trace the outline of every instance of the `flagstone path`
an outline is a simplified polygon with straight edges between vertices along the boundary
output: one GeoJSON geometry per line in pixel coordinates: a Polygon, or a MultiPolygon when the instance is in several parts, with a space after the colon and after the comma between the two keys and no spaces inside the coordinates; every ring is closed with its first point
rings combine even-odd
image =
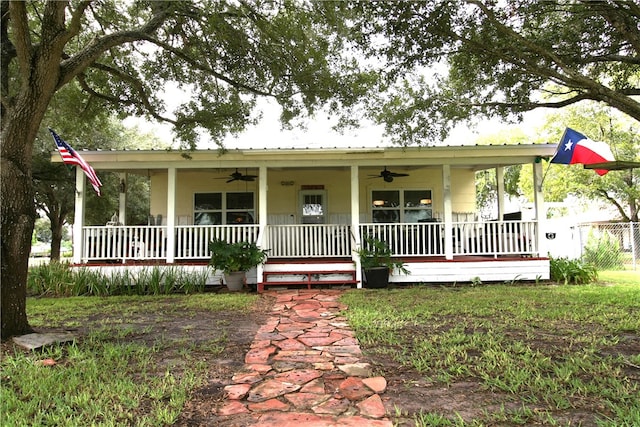
{"type": "Polygon", "coordinates": [[[386,380],[382,377],[372,376],[370,366],[361,361],[362,354],[357,340],[339,311],[347,308],[338,301],[342,290],[288,290],[284,291],[268,291],[267,295],[275,296],[276,301],[272,309],[272,315],[257,332],[251,347],[246,355],[244,368],[233,376],[233,383],[225,387],[226,398],[215,411],[221,422],[242,416],[242,426],[315,427],[353,426],[362,427],[392,427],[392,422],[387,418],[381,396],[386,388],[386,380]]]}

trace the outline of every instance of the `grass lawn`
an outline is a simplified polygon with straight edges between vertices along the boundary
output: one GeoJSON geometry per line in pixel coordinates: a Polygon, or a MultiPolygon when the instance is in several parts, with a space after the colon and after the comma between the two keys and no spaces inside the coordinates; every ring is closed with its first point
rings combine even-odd
{"type": "Polygon", "coordinates": [[[606,271],[598,271],[598,282],[604,284],[632,285],[640,286],[640,270],[632,271],[634,270],[610,270],[606,271]]]}
{"type": "Polygon", "coordinates": [[[27,310],[31,326],[40,331],[72,331],[78,338],[73,344],[55,346],[40,352],[27,353],[8,342],[2,344],[2,359],[0,363],[1,421],[3,426],[85,426],[89,425],[112,426],[157,426],[174,424],[193,425],[214,425],[207,421],[192,421],[211,411],[211,399],[222,399],[224,385],[219,379],[229,377],[244,364],[244,356],[262,319],[257,294],[198,294],[192,295],[105,297],[27,298],[27,310]],[[47,366],[46,359],[53,359],[55,365],[47,366]]]}
{"type": "Polygon", "coordinates": [[[349,291],[342,299],[349,306],[346,315],[358,338],[365,354],[389,383],[388,395],[395,399],[397,425],[438,426],[529,425],[640,426],[640,285],[618,285],[558,286],[522,286],[494,285],[474,287],[416,287],[404,289],[349,291]]]}
{"type": "MultiPolygon", "coordinates": [[[[640,426],[640,286],[627,284],[575,286],[520,286],[507,284],[457,287],[412,287],[383,290],[347,290],[342,300],[349,305],[346,315],[374,369],[388,379],[388,388],[383,397],[396,426],[508,426],[523,425],[640,426]]],[[[27,298],[27,309],[31,325],[40,331],[70,330],[79,337],[72,345],[56,346],[42,352],[29,353],[3,342],[0,366],[1,413],[2,426],[49,425],[222,426],[211,410],[224,396],[224,387],[244,363],[244,357],[259,325],[263,323],[271,300],[252,294],[198,294],[188,295],[49,298],[27,298]],[[53,358],[54,366],[42,363],[53,358]]]]}

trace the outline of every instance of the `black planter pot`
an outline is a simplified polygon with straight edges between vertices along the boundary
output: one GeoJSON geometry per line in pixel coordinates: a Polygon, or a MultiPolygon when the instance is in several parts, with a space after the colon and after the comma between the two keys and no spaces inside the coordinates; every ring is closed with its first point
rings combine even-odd
{"type": "Polygon", "coordinates": [[[365,279],[365,288],[386,288],[389,283],[389,269],[386,267],[374,267],[376,268],[364,269],[363,272],[365,279]]]}

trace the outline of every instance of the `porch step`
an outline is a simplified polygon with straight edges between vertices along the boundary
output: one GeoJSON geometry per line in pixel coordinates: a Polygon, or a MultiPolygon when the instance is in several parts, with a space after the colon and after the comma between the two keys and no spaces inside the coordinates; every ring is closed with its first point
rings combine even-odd
{"type": "Polygon", "coordinates": [[[314,285],[351,285],[360,283],[355,278],[355,270],[310,270],[282,271],[264,271],[263,274],[264,281],[257,284],[257,289],[259,293],[263,292],[266,286],[306,286],[308,290],[314,285]],[[348,279],[327,278],[327,276],[349,276],[348,279]],[[281,277],[286,278],[279,280],[270,280],[270,278],[276,278],[281,277]],[[300,279],[289,279],[292,277],[300,276],[300,279]]]}

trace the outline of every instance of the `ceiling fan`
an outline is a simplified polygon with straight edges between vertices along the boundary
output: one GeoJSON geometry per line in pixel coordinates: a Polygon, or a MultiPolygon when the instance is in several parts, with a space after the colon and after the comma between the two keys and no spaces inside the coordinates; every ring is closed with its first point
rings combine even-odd
{"type": "Polygon", "coordinates": [[[403,173],[398,173],[390,171],[385,167],[383,171],[379,172],[381,173],[377,175],[370,175],[371,178],[375,178],[382,177],[385,182],[391,182],[393,181],[395,177],[404,177],[409,176],[409,174],[403,173]]]}
{"type": "Polygon", "coordinates": [[[236,169],[234,173],[230,174],[228,178],[217,178],[220,179],[227,179],[226,183],[229,183],[235,181],[253,181],[259,176],[255,175],[243,174],[236,169]]]}

